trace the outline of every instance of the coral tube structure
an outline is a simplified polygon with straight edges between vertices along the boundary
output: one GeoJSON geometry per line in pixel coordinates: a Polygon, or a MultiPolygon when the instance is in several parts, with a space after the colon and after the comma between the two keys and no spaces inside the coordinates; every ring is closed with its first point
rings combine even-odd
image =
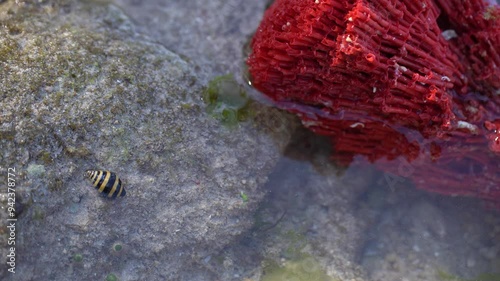
{"type": "Polygon", "coordinates": [[[450,195],[463,195],[480,197],[500,206],[500,8],[495,3],[477,0],[276,0],[266,13],[251,42],[252,52],[247,61],[253,86],[274,100],[276,105],[298,115],[306,127],[319,134],[330,136],[335,150],[333,157],[342,164],[350,164],[357,154],[378,165],[385,171],[412,179],[416,187],[450,195]]]}

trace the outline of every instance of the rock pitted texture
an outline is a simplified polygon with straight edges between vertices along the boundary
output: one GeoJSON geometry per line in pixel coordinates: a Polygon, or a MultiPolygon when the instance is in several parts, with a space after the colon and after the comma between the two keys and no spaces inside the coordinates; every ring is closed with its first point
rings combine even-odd
{"type": "MultiPolygon", "coordinates": [[[[175,54],[135,32],[134,26],[122,12],[113,5],[72,1],[22,2],[8,1],[0,4],[0,85],[1,113],[0,141],[2,173],[6,167],[16,167],[18,173],[17,192],[18,208],[24,208],[18,219],[17,238],[18,261],[15,275],[7,276],[13,280],[102,280],[111,272],[123,280],[211,280],[198,262],[213,251],[221,248],[252,225],[252,212],[265,194],[260,188],[279,155],[274,145],[282,146],[286,138],[274,139],[260,128],[259,124],[247,122],[230,129],[224,127],[204,112],[202,85],[193,74],[192,66],[175,54]],[[128,195],[111,201],[101,198],[83,177],[85,169],[106,169],[116,172],[122,179],[128,195]],[[116,244],[123,246],[121,251],[113,250],[116,244]]],[[[8,273],[2,270],[0,275],[3,280],[8,273]]]]}

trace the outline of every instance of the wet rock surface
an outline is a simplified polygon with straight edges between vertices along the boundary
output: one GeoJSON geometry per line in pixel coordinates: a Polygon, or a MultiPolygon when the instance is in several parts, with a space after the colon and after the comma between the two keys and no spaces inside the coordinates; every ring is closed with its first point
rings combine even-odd
{"type": "Polygon", "coordinates": [[[434,281],[447,280],[495,280],[498,276],[498,258],[496,252],[500,244],[498,228],[500,221],[497,216],[497,211],[487,209],[479,201],[465,198],[453,198],[432,194],[402,186],[391,188],[383,184],[366,193],[359,206],[363,213],[372,218],[370,225],[365,230],[365,239],[359,254],[359,261],[371,280],[430,280],[434,281]]]}
{"type": "MultiPolygon", "coordinates": [[[[0,162],[3,176],[8,167],[16,167],[18,224],[16,246],[18,257],[15,276],[0,266],[0,280],[105,280],[114,276],[120,280],[236,280],[240,281],[323,280],[462,280],[454,277],[473,278],[484,272],[493,272],[499,268],[500,226],[497,213],[487,210],[474,201],[426,195],[401,178],[379,173],[368,167],[352,167],[346,171],[332,165],[327,157],[332,153],[322,140],[312,137],[294,139],[284,158],[280,156],[295,123],[287,116],[258,104],[251,104],[251,118],[228,127],[206,112],[206,103],[201,99],[206,85],[216,77],[232,73],[239,83],[245,82],[243,62],[245,44],[258,25],[268,1],[219,0],[213,1],[139,1],[119,0],[116,5],[101,2],[49,1],[0,1],[0,91],[2,107],[0,113],[0,162]],[[83,176],[86,169],[106,169],[116,172],[123,180],[128,196],[114,200],[103,199],[83,176]]],[[[0,228],[0,245],[5,245],[8,233],[0,228]]],[[[0,206],[5,207],[7,193],[0,195],[0,206]]],[[[0,256],[6,256],[7,247],[0,246],[0,256]]],[[[6,221],[6,212],[0,212],[0,221],[6,221]]]]}
{"type": "MultiPolygon", "coordinates": [[[[300,138],[294,138],[295,143],[287,148],[287,157],[302,161],[310,161],[314,167],[285,159],[279,162],[265,187],[269,194],[255,215],[253,228],[217,253],[206,256],[201,263],[207,268],[212,280],[332,280],[442,280],[446,278],[473,278],[482,273],[499,271],[496,250],[500,242],[498,238],[499,221],[495,217],[498,213],[487,209],[474,201],[428,195],[424,192],[416,191],[412,184],[403,180],[402,175],[380,174],[367,167],[354,167],[342,177],[337,169],[326,164],[331,153],[321,140],[312,137],[300,138]],[[476,235],[464,235],[461,223],[477,225],[476,235]],[[424,232],[429,231],[430,237],[422,238],[424,232]],[[417,240],[421,248],[413,248],[417,240]],[[379,244],[387,245],[381,251],[379,244]],[[435,258],[436,250],[442,254],[435,258]],[[488,260],[477,257],[489,256],[488,260]],[[420,249],[416,256],[414,249],[420,249]]],[[[232,0],[201,1],[118,0],[115,2],[137,23],[136,28],[196,65],[195,70],[197,78],[208,81],[214,76],[234,73],[238,81],[245,82],[243,62],[246,57],[244,47],[253,34],[271,0],[254,1],[232,0]]]]}
{"type": "MultiPolygon", "coordinates": [[[[252,226],[254,211],[265,194],[262,187],[279,156],[277,148],[286,143],[286,138],[274,139],[269,131],[283,135],[275,125],[281,121],[269,110],[259,115],[257,106],[252,110],[263,121],[273,120],[272,127],[254,120],[228,128],[205,113],[205,103],[201,100],[205,80],[196,77],[193,65],[153,40],[136,32],[134,25],[120,9],[107,3],[66,1],[22,2],[6,1],[0,5],[0,75],[2,79],[0,90],[2,100],[0,138],[2,173],[9,167],[15,167],[17,172],[17,201],[25,206],[17,224],[17,259],[16,274],[8,276],[9,280],[101,280],[114,273],[120,280],[171,280],[179,278],[194,280],[212,280],[198,262],[212,252],[223,247],[252,226]],[[101,169],[114,171],[122,178],[128,195],[114,200],[103,198],[83,176],[86,169],[101,169]],[[121,245],[122,251],[113,250],[115,243],[121,245]]],[[[2,266],[2,279],[7,277],[6,267],[2,266]]],[[[0,233],[5,246],[6,234],[0,233]]]]}
{"type": "Polygon", "coordinates": [[[232,0],[224,1],[220,0],[212,1],[154,1],[117,0],[116,3],[137,22],[138,29],[154,38],[169,49],[196,62],[198,66],[197,71],[198,78],[210,80],[212,76],[230,73],[241,73],[246,57],[244,53],[244,46],[250,40],[262,17],[269,0],[251,1],[232,0]]]}

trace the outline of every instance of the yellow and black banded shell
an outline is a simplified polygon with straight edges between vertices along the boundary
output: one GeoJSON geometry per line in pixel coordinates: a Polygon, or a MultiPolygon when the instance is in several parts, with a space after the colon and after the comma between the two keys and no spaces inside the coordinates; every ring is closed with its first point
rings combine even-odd
{"type": "Polygon", "coordinates": [[[126,195],[126,192],[119,177],[113,172],[100,170],[87,170],[85,174],[86,177],[89,178],[94,187],[101,193],[107,194],[107,197],[112,198],[124,196],[126,195]]]}

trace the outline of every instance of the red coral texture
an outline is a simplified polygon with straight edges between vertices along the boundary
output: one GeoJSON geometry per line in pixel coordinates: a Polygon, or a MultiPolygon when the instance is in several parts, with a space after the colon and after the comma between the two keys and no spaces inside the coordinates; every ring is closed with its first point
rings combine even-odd
{"type": "Polygon", "coordinates": [[[277,105],[299,115],[306,127],[319,134],[330,136],[336,152],[333,157],[347,165],[359,154],[392,174],[411,178],[417,187],[445,194],[478,196],[500,205],[500,8],[496,5],[478,0],[282,0],[277,0],[268,10],[252,41],[252,54],[247,58],[253,86],[273,99],[277,105]]]}

